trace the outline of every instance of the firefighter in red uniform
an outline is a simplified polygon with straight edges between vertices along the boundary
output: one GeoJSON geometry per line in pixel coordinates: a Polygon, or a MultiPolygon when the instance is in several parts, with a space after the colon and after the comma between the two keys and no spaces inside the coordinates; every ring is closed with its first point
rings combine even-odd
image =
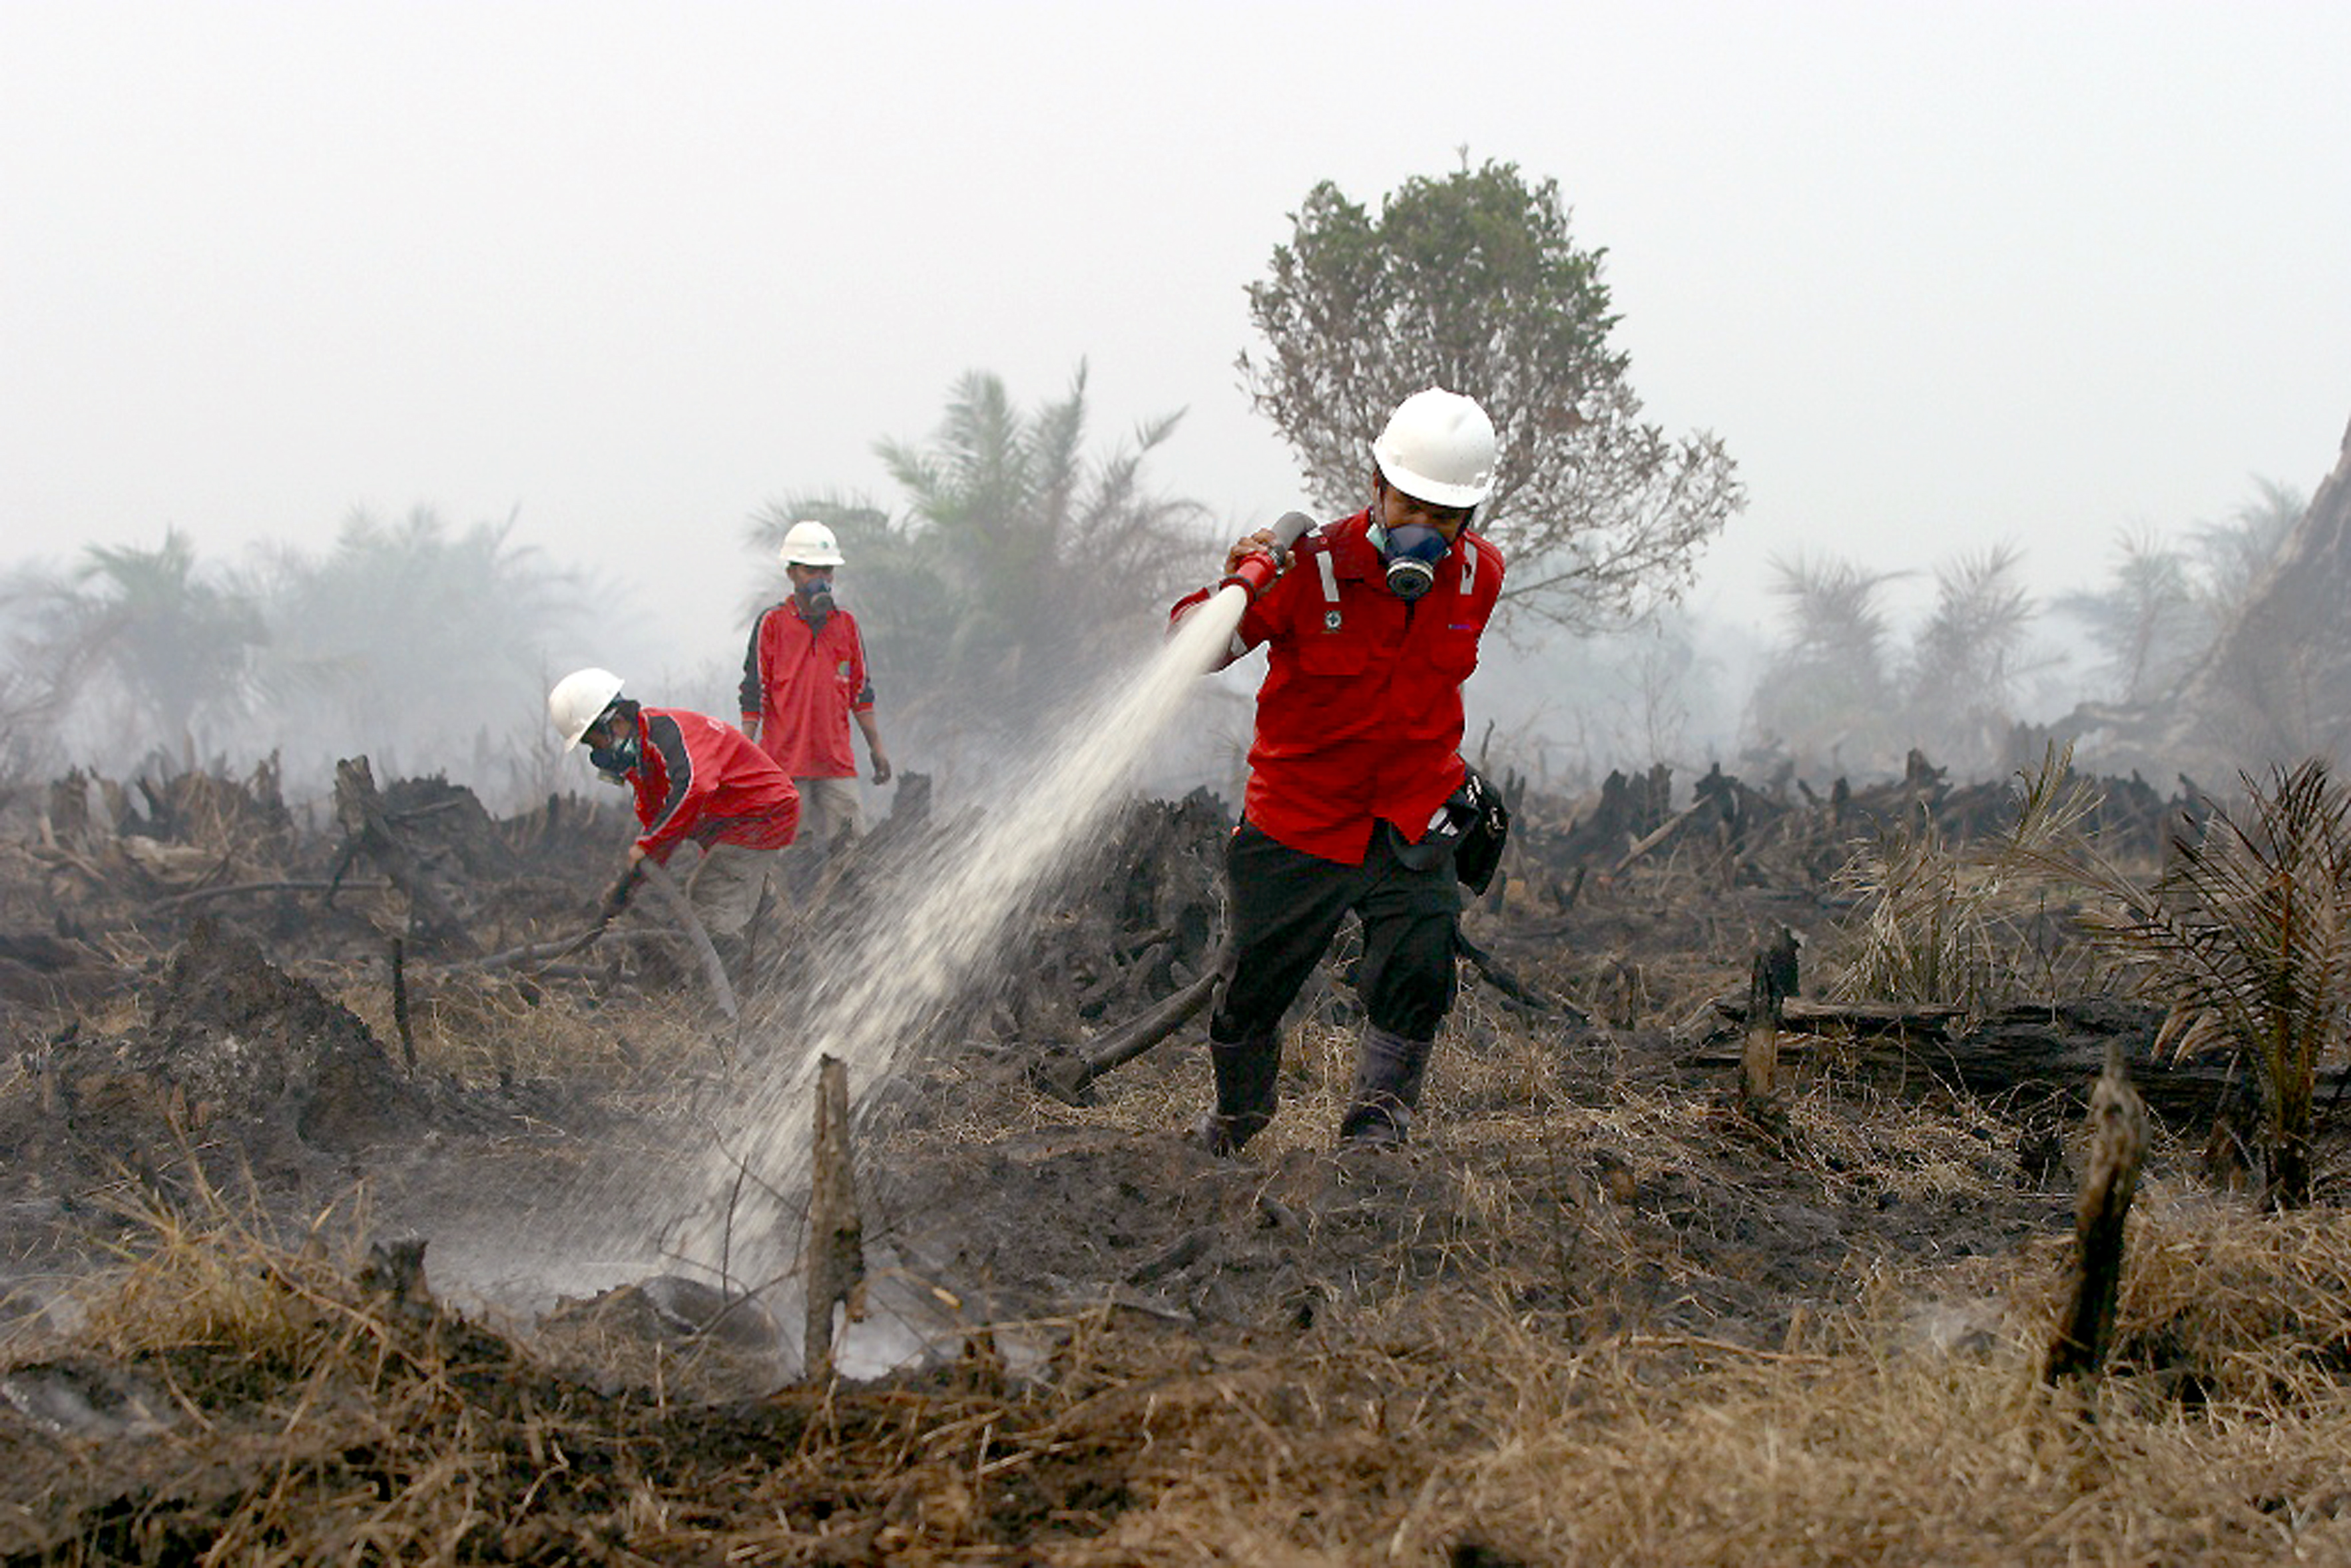
{"type": "Polygon", "coordinates": [[[790,778],[732,726],[700,714],[643,706],[621,695],[622,681],[609,671],[589,667],[564,677],[549,695],[549,716],[569,749],[586,741],[600,773],[632,785],[643,833],[631,845],[623,872],[605,898],[600,921],[610,922],[624,908],[645,860],[666,866],[680,843],[694,841],[701,854],[688,883],[689,897],[707,934],[731,969],[739,966],[775,854],[795,839],[800,800],[790,778]]]}
{"type": "MultiPolygon", "coordinates": [[[[1451,854],[1461,823],[1447,804],[1464,786],[1462,685],[1471,674],[1504,577],[1500,552],[1469,529],[1474,507],[1491,492],[1497,442],[1491,420],[1471,398],[1432,388],[1400,403],[1374,447],[1369,507],[1306,534],[1242,615],[1230,655],[1268,647],[1241,821],[1228,846],[1233,957],[1209,1030],[1217,1103],[1196,1134],[1211,1152],[1229,1155],[1270,1122],[1276,1109],[1280,1019],[1351,909],[1362,920],[1364,952],[1357,986],[1366,1014],[1351,1098],[1338,1131],[1343,1145],[1404,1141],[1437,1030],[1456,995],[1456,937],[1461,898],[1451,854]]],[[[1272,548],[1272,534],[1260,530],[1228,553],[1228,574],[1272,548]]],[[[1213,591],[1203,590],[1176,606],[1179,618],[1213,591]]]]}
{"type": "Polygon", "coordinates": [[[866,739],[875,785],[889,783],[893,772],[880,734],[862,637],[854,616],[833,601],[833,573],[845,562],[832,530],[820,521],[802,520],[789,528],[780,551],[794,592],[757,618],[748,643],[738,701],[743,732],[793,779],[801,794],[808,824],[828,856],[863,831],[851,730],[852,719],[866,739]]]}

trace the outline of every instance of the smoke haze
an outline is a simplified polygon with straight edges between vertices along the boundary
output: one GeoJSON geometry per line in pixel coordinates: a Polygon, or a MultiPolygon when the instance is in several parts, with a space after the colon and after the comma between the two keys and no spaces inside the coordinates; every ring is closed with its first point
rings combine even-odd
{"type": "MultiPolygon", "coordinates": [[[[1661,641],[1493,657],[1472,696],[1565,775],[1661,748],[1694,760],[1762,741],[1750,697],[1787,626],[1772,562],[1843,559],[1883,579],[1896,653],[1935,615],[1937,570],[2014,542],[2035,605],[2109,584],[2126,533],[2223,524],[2268,480],[2308,493],[2329,471],[2351,399],[2342,372],[2351,336],[2351,99],[2303,85],[2314,62],[2351,57],[2351,11],[2323,5],[1729,5],[1404,7],[753,6],[98,3],[0,11],[0,566],[69,580],[90,545],[156,552],[177,529],[208,580],[257,572],[273,551],[326,563],[355,514],[392,528],[421,507],[455,541],[489,528],[559,601],[513,607],[530,646],[486,653],[453,637],[430,594],[381,591],[407,649],[333,700],[277,695],[172,730],[97,675],[72,714],[41,710],[38,669],[12,654],[12,746],[52,762],[287,748],[292,765],[357,745],[498,791],[558,778],[530,731],[547,680],[580,663],[610,664],[669,701],[726,712],[761,558],[744,546],[749,521],[778,497],[827,490],[896,505],[872,444],[929,432],[958,376],[991,370],[1028,405],[1060,395],[1083,361],[1100,436],[1182,409],[1155,473],[1207,510],[1199,577],[1226,535],[1297,503],[1295,469],[1236,386],[1249,284],[1318,179],[1372,202],[1404,180],[1490,156],[1560,180],[1582,242],[1604,247],[1634,381],[1659,424],[1722,435],[1753,500],[1708,557],[1689,615],[1661,641]]],[[[2019,710],[2111,693],[2104,652],[2044,612],[2013,655],[2019,710]]],[[[884,713],[921,693],[876,645],[884,713]]],[[[948,737],[912,727],[899,760],[922,769],[948,737]]],[[[4,612],[10,636],[41,629],[23,593],[4,612]]]]}

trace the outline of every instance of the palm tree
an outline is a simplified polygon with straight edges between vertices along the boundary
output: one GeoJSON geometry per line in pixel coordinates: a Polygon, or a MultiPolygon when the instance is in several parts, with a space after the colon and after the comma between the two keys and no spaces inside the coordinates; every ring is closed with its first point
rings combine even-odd
{"type": "MultiPolygon", "coordinates": [[[[2022,862],[2097,895],[2100,907],[2088,917],[2092,935],[2135,970],[2141,989],[2168,1007],[2155,1052],[2225,1052],[2247,1069],[2261,1089],[2266,1204],[2281,1209],[2308,1206],[2315,1188],[2322,1120],[2318,1086],[2328,1067],[2346,1072],[2346,1040],[2351,1040],[2351,796],[2320,759],[2258,778],[2241,773],[2244,803],[2216,808],[2199,835],[2175,834],[2163,874],[2149,887],[2116,866],[2079,829],[2087,813],[2072,811],[2062,831],[2014,847],[2022,862]]],[[[2061,757],[2027,789],[2026,820],[2065,761],[2061,757]]]]}
{"type": "Polygon", "coordinates": [[[2152,528],[2122,533],[2116,542],[2116,556],[2105,589],[2069,594],[2058,601],[2059,609],[2078,617],[2105,657],[2104,668],[2114,699],[2125,703],[2148,702],[2169,691],[2209,643],[2212,626],[2199,603],[2199,589],[2186,553],[2163,540],[2152,528]]]}
{"type": "MultiPolygon", "coordinates": [[[[1144,483],[1144,464],[1175,432],[1180,414],[1152,420],[1104,456],[1087,456],[1086,371],[1081,363],[1065,397],[1024,413],[996,374],[973,371],[954,384],[942,423],[925,443],[883,438],[875,449],[904,499],[894,518],[863,498],[810,493],[766,507],[751,522],[751,545],[771,551],[793,520],[808,517],[832,525],[842,542],[849,601],[864,625],[874,665],[925,706],[956,713],[959,727],[1000,731],[1058,691],[1072,671],[1092,668],[1106,645],[1136,643],[1186,577],[1197,577],[1205,547],[1196,525],[1206,511],[1197,502],[1153,495],[1144,483]]],[[[780,577],[760,601],[780,597],[780,577]]]]}
{"type": "Polygon", "coordinates": [[[2291,486],[2255,476],[2256,497],[2241,505],[2222,522],[2200,524],[2190,529],[2190,541],[2199,566],[2199,579],[2214,629],[2224,623],[2250,596],[2264,572],[2277,558],[2281,545],[2309,507],[2307,498],[2291,486]]]}
{"type": "Polygon", "coordinates": [[[511,539],[514,519],[454,530],[431,508],[419,507],[392,525],[360,512],[346,519],[331,549],[319,558],[288,547],[272,551],[251,579],[251,593],[266,619],[271,641],[256,675],[283,721],[298,726],[312,746],[321,737],[382,755],[404,742],[447,754],[450,741],[480,727],[504,734],[520,714],[535,727],[536,714],[515,695],[542,689],[549,642],[580,606],[580,583],[511,539]]]}
{"type": "Polygon", "coordinates": [[[1865,571],[1853,562],[1831,557],[1802,557],[1773,562],[1771,591],[1782,601],[1787,634],[1771,654],[1754,696],[1751,723],[1764,738],[1788,747],[1802,767],[1853,768],[1876,762],[1892,740],[1886,720],[1892,706],[1884,590],[1901,574],[1865,571]]]}
{"type": "Polygon", "coordinates": [[[1952,761],[1975,768],[1996,763],[2011,716],[2033,611],[2032,600],[2018,580],[2023,556],[2014,546],[2003,544],[1973,555],[1964,555],[1937,569],[1937,603],[1913,640],[1909,661],[1912,680],[1911,739],[1952,761]]]}
{"type": "Polygon", "coordinates": [[[194,767],[199,721],[237,716],[246,708],[255,652],[266,642],[266,632],[253,601],[243,591],[201,569],[191,539],[169,528],[159,548],[90,545],[64,578],[49,580],[33,610],[26,643],[66,693],[86,693],[92,682],[108,682],[127,710],[107,720],[109,727],[146,732],[189,768],[194,767]]]}

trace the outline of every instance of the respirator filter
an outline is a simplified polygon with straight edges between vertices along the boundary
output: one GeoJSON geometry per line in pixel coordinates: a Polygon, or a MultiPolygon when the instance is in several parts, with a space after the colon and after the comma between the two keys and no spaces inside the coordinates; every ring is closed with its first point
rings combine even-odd
{"type": "Polygon", "coordinates": [[[641,757],[639,738],[632,735],[610,747],[591,747],[589,754],[591,764],[600,773],[616,781],[637,766],[641,757]]]}
{"type": "Polygon", "coordinates": [[[1436,567],[1449,547],[1445,535],[1433,527],[1414,524],[1393,529],[1376,528],[1372,531],[1384,560],[1385,580],[1390,592],[1402,601],[1411,601],[1426,594],[1434,586],[1436,567]]]}
{"type": "Polygon", "coordinates": [[[833,612],[835,606],[830,576],[813,576],[800,582],[795,590],[803,614],[812,619],[820,620],[833,612]]]}

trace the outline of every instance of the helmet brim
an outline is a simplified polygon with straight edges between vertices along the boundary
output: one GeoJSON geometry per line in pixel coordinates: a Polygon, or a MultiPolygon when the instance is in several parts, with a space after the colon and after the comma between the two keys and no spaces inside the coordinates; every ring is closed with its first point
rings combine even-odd
{"type": "Polygon", "coordinates": [[[1465,486],[1440,482],[1414,473],[1399,465],[1392,465],[1375,446],[1373,454],[1376,467],[1389,486],[1408,497],[1429,505],[1467,509],[1482,504],[1491,494],[1492,484],[1465,486]]]}

